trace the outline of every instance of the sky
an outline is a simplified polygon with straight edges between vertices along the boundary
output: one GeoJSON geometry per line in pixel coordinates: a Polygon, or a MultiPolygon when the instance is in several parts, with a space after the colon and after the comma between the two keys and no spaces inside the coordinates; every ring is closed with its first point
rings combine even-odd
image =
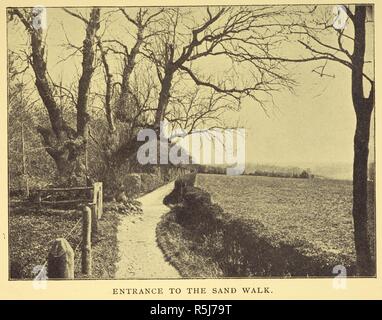
{"type": "Polygon", "coordinates": [[[248,104],[240,113],[241,119],[248,119],[246,126],[248,133],[247,143],[249,143],[247,157],[257,162],[286,163],[314,163],[351,162],[353,155],[353,139],[355,128],[355,116],[352,103],[350,87],[351,86],[350,73],[344,66],[333,64],[332,69],[336,76],[334,79],[323,79],[316,75],[311,73],[311,64],[299,65],[297,67],[305,77],[301,76],[300,84],[295,90],[295,94],[284,93],[275,96],[276,107],[269,113],[269,117],[260,109],[248,104]]]}
{"type": "MultiPolygon", "coordinates": [[[[224,117],[227,123],[233,123],[237,121],[246,130],[246,162],[288,165],[334,163],[351,163],[353,158],[353,139],[355,128],[355,116],[352,104],[350,70],[337,63],[333,62],[328,64],[327,71],[335,77],[320,77],[312,71],[314,65],[310,63],[303,63],[290,65],[298,84],[292,93],[286,90],[273,94],[274,104],[267,107],[267,115],[261,107],[249,99],[245,100],[240,111],[236,112],[228,112],[224,117]]],[[[63,57],[63,49],[62,44],[65,40],[65,33],[73,43],[80,45],[84,35],[83,25],[80,21],[68,15],[60,9],[48,9],[47,16],[48,21],[47,42],[49,72],[55,80],[62,76],[66,82],[74,81],[80,61],[69,60],[58,64],[59,57],[63,57]]],[[[9,48],[16,51],[24,47],[25,41],[25,32],[21,26],[15,27],[8,25],[8,38],[9,48]]],[[[123,39],[129,39],[128,31],[117,18],[109,29],[117,34],[123,39]]],[[[218,59],[208,63],[210,69],[217,70],[222,66],[218,59]]],[[[370,149],[371,159],[373,156],[373,139],[371,139],[370,149]]],[[[102,74],[97,74],[93,80],[102,79],[102,74]]],[[[372,47],[368,47],[369,60],[372,52],[372,47]]],[[[369,27],[368,40],[373,38],[369,27]]],[[[297,52],[290,48],[291,55],[297,52]]]]}

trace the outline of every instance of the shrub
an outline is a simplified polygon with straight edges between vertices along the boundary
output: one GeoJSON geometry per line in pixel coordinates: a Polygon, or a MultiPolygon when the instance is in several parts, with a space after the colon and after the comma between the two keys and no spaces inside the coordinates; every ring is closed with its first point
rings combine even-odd
{"type": "Polygon", "coordinates": [[[300,175],[300,178],[307,179],[309,178],[309,173],[305,170],[304,169],[300,175]]]}
{"type": "Polygon", "coordinates": [[[212,204],[210,195],[206,192],[199,188],[191,186],[186,186],[183,195],[183,204],[180,209],[176,211],[176,219],[179,224],[187,228],[191,228],[198,229],[200,233],[207,234],[212,230],[216,229],[217,218],[222,212],[221,208],[216,205],[212,204]]]}
{"type": "Polygon", "coordinates": [[[194,173],[189,173],[176,179],[174,188],[172,192],[164,198],[163,202],[166,206],[167,205],[177,204],[183,201],[183,191],[186,187],[187,186],[193,186],[195,182],[196,174],[194,173]]]}
{"type": "Polygon", "coordinates": [[[124,176],[123,187],[124,185],[124,190],[129,197],[131,198],[135,197],[139,195],[141,190],[141,183],[142,185],[141,179],[141,175],[136,173],[131,173],[133,174],[127,174],[124,176]]]}

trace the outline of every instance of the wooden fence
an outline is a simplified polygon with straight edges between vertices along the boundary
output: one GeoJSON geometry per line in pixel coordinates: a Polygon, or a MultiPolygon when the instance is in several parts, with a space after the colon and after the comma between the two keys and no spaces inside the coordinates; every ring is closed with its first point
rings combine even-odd
{"type": "MultiPolygon", "coordinates": [[[[102,217],[103,211],[103,197],[102,182],[95,182],[92,187],[55,188],[49,189],[41,189],[37,190],[37,201],[40,208],[44,205],[73,204],[82,205],[81,209],[82,213],[82,237],[81,270],[84,275],[91,276],[92,272],[92,267],[91,248],[97,236],[98,228],[98,220],[102,217]],[[69,192],[71,191],[88,191],[91,193],[89,197],[69,200],[43,200],[55,193],[69,192]]],[[[48,278],[55,279],[74,279],[74,252],[68,241],[64,238],[57,238],[53,243],[50,249],[47,260],[48,266],[48,278]]]]}
{"type": "Polygon", "coordinates": [[[102,182],[96,182],[90,187],[80,187],[60,188],[40,189],[36,190],[37,194],[37,202],[40,208],[44,205],[55,205],[68,204],[66,205],[75,204],[84,204],[94,206],[97,217],[100,219],[102,215],[103,209],[102,182]],[[59,193],[72,192],[74,191],[89,191],[91,194],[91,196],[87,198],[72,199],[58,200],[45,200],[52,196],[52,194],[59,193]]]}

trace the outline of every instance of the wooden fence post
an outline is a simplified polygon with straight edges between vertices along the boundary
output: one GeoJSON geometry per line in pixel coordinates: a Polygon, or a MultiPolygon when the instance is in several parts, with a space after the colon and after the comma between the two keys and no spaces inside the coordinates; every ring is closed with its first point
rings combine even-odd
{"type": "Polygon", "coordinates": [[[59,279],[59,278],[70,279],[74,279],[74,252],[67,240],[63,238],[57,238],[54,242],[49,252],[48,257],[48,278],[59,279]]]}
{"type": "Polygon", "coordinates": [[[91,240],[94,244],[97,239],[98,228],[98,224],[97,209],[96,204],[93,203],[91,209],[91,240]]]}
{"type": "Polygon", "coordinates": [[[103,212],[103,189],[102,182],[95,182],[93,186],[93,203],[95,203],[95,210],[97,214],[97,219],[101,219],[103,212]]]}
{"type": "Polygon", "coordinates": [[[91,246],[91,226],[92,222],[91,221],[92,217],[91,210],[89,207],[85,206],[83,207],[82,228],[82,273],[87,275],[90,276],[91,274],[92,269],[91,246]]]}

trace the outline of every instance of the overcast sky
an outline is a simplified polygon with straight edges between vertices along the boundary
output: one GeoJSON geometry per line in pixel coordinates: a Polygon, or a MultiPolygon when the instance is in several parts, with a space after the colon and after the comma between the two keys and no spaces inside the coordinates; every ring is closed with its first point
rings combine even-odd
{"type": "MultiPolygon", "coordinates": [[[[268,106],[268,117],[259,106],[248,100],[244,102],[241,111],[235,113],[231,112],[225,116],[227,122],[234,122],[238,120],[246,130],[246,156],[248,162],[264,163],[287,164],[344,162],[351,163],[353,158],[353,139],[355,127],[355,117],[351,97],[351,91],[350,70],[335,62],[328,64],[327,72],[333,74],[335,78],[321,78],[316,74],[312,73],[312,63],[306,63],[293,65],[296,80],[300,83],[295,89],[295,95],[286,90],[273,95],[275,106],[268,106]]],[[[71,61],[56,65],[63,52],[62,44],[65,39],[62,25],[71,41],[79,45],[83,38],[84,32],[82,23],[59,9],[48,9],[48,34],[47,38],[48,62],[51,75],[57,79],[61,73],[66,81],[72,81],[76,71],[75,66],[79,67],[79,61],[71,61]]],[[[25,30],[21,26],[9,28],[9,46],[13,51],[22,48],[25,41],[25,30]]],[[[110,29],[122,35],[124,28],[117,23],[110,29]]],[[[209,64],[211,68],[219,69],[217,60],[216,65],[209,64]]],[[[95,75],[94,80],[101,79],[103,74],[95,75]]],[[[368,40],[373,39],[370,31],[368,40]]],[[[368,55],[372,52],[369,46],[368,55]]]]}

